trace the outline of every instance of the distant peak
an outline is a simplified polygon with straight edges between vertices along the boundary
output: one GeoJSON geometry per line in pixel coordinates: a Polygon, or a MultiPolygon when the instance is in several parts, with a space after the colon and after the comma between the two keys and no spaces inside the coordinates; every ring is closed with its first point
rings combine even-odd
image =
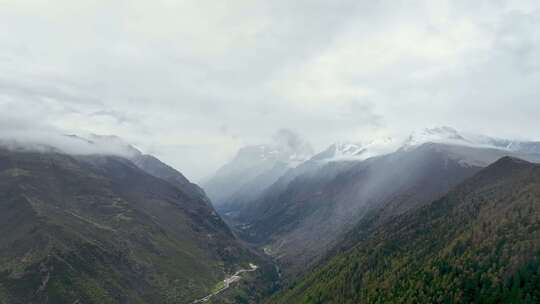
{"type": "Polygon", "coordinates": [[[401,148],[403,150],[410,150],[426,143],[435,143],[453,145],[474,147],[481,148],[492,148],[501,150],[525,152],[530,153],[540,153],[540,143],[528,142],[524,142],[513,140],[502,139],[481,135],[461,132],[451,127],[445,126],[439,126],[441,127],[428,128],[418,131],[413,132],[404,143],[401,148]]]}
{"type": "Polygon", "coordinates": [[[403,146],[404,149],[409,149],[422,144],[431,142],[434,143],[458,143],[465,144],[468,140],[455,129],[451,127],[445,126],[439,126],[441,127],[427,128],[422,130],[413,132],[406,140],[403,146]]]}
{"type": "Polygon", "coordinates": [[[313,157],[312,160],[317,161],[342,161],[363,160],[372,157],[394,152],[396,149],[395,141],[389,137],[382,138],[364,142],[365,143],[355,142],[346,142],[342,141],[336,142],[331,145],[325,150],[313,157]]]}
{"type": "Polygon", "coordinates": [[[300,145],[293,148],[289,146],[275,145],[267,144],[269,145],[255,145],[242,147],[238,152],[235,158],[235,162],[271,161],[282,162],[294,165],[307,160],[313,155],[310,145],[302,146],[300,145]]]}
{"type": "Polygon", "coordinates": [[[328,148],[334,150],[335,153],[339,153],[340,154],[353,156],[361,154],[365,149],[361,143],[339,142],[337,142],[333,144],[328,148]]]}

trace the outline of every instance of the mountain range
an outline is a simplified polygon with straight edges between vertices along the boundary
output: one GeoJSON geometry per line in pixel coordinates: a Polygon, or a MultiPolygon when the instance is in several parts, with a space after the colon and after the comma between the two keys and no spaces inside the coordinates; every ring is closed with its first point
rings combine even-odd
{"type": "Polygon", "coordinates": [[[217,209],[223,214],[240,209],[246,204],[258,197],[264,190],[291,168],[295,167],[309,159],[313,154],[313,150],[310,144],[298,136],[282,129],[277,135],[274,143],[265,145],[257,145],[241,148],[233,159],[222,167],[211,177],[203,182],[203,187],[217,209]]]}
{"type": "Polygon", "coordinates": [[[84,135],[59,135],[52,140],[0,139],[0,303],[220,303],[536,303],[540,302],[540,164],[540,142],[510,140],[460,132],[450,127],[438,127],[415,132],[401,141],[389,138],[365,141],[337,142],[316,154],[308,142],[285,130],[271,144],[247,146],[200,186],[189,181],[181,172],[114,136],[84,135]]]}
{"type": "MultiPolygon", "coordinates": [[[[357,223],[376,214],[378,219],[370,224],[375,227],[382,224],[384,220],[421,207],[445,194],[457,185],[500,158],[508,155],[532,161],[540,161],[540,143],[503,140],[484,136],[464,134],[448,127],[438,127],[414,133],[399,144],[388,138],[363,145],[359,144],[341,143],[332,145],[327,149],[294,167],[281,170],[282,175],[277,178],[273,174],[272,182],[258,183],[258,178],[252,179],[249,175],[228,179],[232,183],[239,179],[243,183],[256,185],[257,194],[243,200],[227,202],[227,208],[220,208],[219,199],[215,201],[217,209],[242,239],[265,249],[266,253],[274,257],[287,275],[294,277],[313,265],[339,244],[343,244],[346,236],[357,223]]],[[[238,162],[242,155],[238,154],[234,162],[238,162]]],[[[259,176],[264,176],[265,172],[258,172],[259,176]]]]}

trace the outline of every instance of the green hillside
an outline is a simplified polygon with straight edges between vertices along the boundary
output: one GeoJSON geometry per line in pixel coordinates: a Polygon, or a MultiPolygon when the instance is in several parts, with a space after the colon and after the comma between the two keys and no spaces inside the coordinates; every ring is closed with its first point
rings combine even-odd
{"type": "Polygon", "coordinates": [[[431,204],[388,221],[347,251],[341,252],[280,294],[271,299],[269,303],[540,303],[540,166],[508,157],[500,160],[457,187],[447,195],[431,204]]]}

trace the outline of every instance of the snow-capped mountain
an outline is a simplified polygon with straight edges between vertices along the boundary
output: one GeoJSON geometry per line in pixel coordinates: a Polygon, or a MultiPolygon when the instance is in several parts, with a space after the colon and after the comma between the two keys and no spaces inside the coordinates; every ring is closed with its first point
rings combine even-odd
{"type": "Polygon", "coordinates": [[[540,153],[540,142],[530,142],[497,138],[481,135],[463,132],[460,132],[453,128],[445,126],[440,127],[428,128],[421,131],[413,132],[406,140],[400,149],[406,151],[407,151],[426,143],[436,143],[477,148],[490,148],[512,152],[529,153],[540,153]]]}
{"type": "MultiPolygon", "coordinates": [[[[409,155],[421,155],[420,151],[432,149],[449,161],[464,170],[484,167],[501,157],[509,155],[535,161],[540,159],[540,143],[508,140],[461,132],[449,127],[436,127],[414,132],[404,140],[387,137],[378,138],[357,142],[336,142],[311,158],[311,147],[304,141],[297,137],[285,136],[274,144],[249,146],[242,148],[230,162],[219,169],[213,177],[204,183],[204,188],[221,214],[230,219],[249,218],[253,210],[258,210],[257,204],[271,200],[267,197],[289,190],[293,192],[297,189],[289,189],[289,185],[301,183],[300,180],[314,178],[318,183],[336,176],[356,166],[365,167],[381,158],[400,158],[409,155]],[[371,159],[363,165],[359,164],[368,159],[371,159]]],[[[426,159],[420,156],[414,164],[421,164],[426,159]]]]}
{"type": "Polygon", "coordinates": [[[282,162],[287,164],[290,166],[294,166],[309,159],[313,153],[310,147],[296,150],[290,149],[284,149],[283,147],[272,145],[255,145],[241,148],[235,157],[231,162],[233,162],[240,166],[241,166],[255,162],[282,162]]]}
{"type": "Polygon", "coordinates": [[[540,153],[540,142],[529,142],[496,138],[487,136],[463,132],[460,132],[453,128],[445,126],[428,128],[414,132],[403,141],[398,140],[388,137],[367,141],[363,143],[345,142],[338,142],[333,144],[323,151],[314,156],[312,160],[321,162],[352,161],[361,161],[372,157],[379,156],[394,152],[398,150],[403,151],[409,151],[427,143],[433,143],[476,148],[489,148],[511,152],[528,153],[540,153]]]}
{"type": "Polygon", "coordinates": [[[311,160],[327,162],[338,161],[353,161],[364,160],[368,158],[386,154],[396,151],[397,146],[395,140],[389,137],[369,141],[365,143],[358,143],[338,142],[331,145],[325,150],[314,156],[311,160]]]}
{"type": "Polygon", "coordinates": [[[432,143],[440,143],[462,145],[472,145],[473,143],[468,140],[456,130],[450,127],[442,126],[444,127],[427,128],[420,131],[415,131],[406,139],[401,148],[403,150],[410,150],[425,143],[431,142],[432,143]]]}

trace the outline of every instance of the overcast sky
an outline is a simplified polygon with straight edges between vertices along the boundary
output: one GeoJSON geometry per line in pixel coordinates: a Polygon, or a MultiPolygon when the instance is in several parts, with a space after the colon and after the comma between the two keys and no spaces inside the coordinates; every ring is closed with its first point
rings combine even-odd
{"type": "Polygon", "coordinates": [[[381,136],[402,136],[416,129],[438,125],[449,125],[461,130],[498,136],[540,140],[540,1],[530,1],[409,1],[314,0],[304,1],[276,0],[267,1],[243,0],[216,1],[146,0],[0,0],[0,126],[4,131],[12,129],[25,130],[52,128],[69,133],[88,132],[117,135],[172,164],[194,180],[208,175],[228,159],[243,145],[268,141],[278,129],[289,128],[303,135],[318,149],[336,140],[356,141],[381,136]]]}

